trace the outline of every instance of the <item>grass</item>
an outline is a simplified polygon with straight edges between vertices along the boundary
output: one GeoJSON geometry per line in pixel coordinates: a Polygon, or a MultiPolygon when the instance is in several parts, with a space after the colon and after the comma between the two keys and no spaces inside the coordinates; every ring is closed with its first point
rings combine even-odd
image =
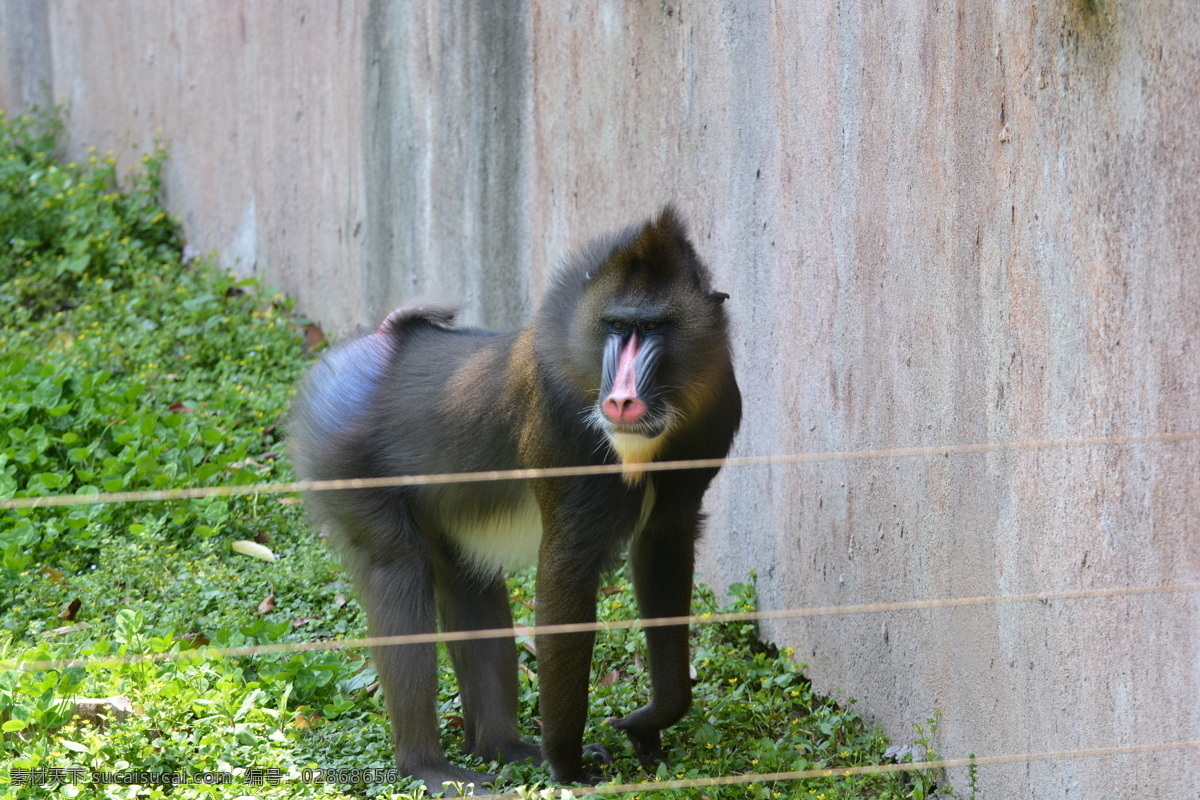
{"type": "MultiPolygon", "coordinates": [[[[0,511],[0,658],[10,666],[0,673],[0,798],[51,797],[316,797],[405,797],[420,793],[411,783],[320,783],[301,780],[307,769],[388,769],[391,755],[386,716],[370,662],[361,650],[219,658],[205,647],[361,637],[365,619],[335,560],[306,523],[295,497],[248,496],[230,499],[0,511]],[[91,774],[232,773],[234,786],[89,783],[91,774]],[[127,698],[127,715],[100,723],[77,714],[77,698],[127,698]],[[232,541],[263,542],[278,558],[268,562],[235,553],[232,541]],[[14,669],[16,662],[73,658],[85,663],[58,669],[14,669]],[[101,661],[102,657],[139,653],[175,653],[158,663],[101,661]]],[[[204,260],[182,263],[179,228],[157,202],[163,149],[154,150],[120,188],[112,156],[91,153],[82,164],[57,161],[54,117],[12,118],[0,113],[0,466],[0,498],[289,480],[278,424],[297,380],[311,360],[291,301],[255,283],[225,275],[204,260]]],[[[693,635],[698,681],[692,713],[666,734],[673,763],[645,775],[620,734],[601,721],[644,702],[647,689],[641,633],[602,634],[597,645],[588,735],[616,755],[606,777],[615,783],[877,764],[889,743],[854,712],[853,701],[817,697],[790,653],[759,643],[751,623],[699,625],[693,635]]],[[[930,774],[900,773],[730,787],[638,792],[642,798],[928,798],[936,793],[930,774]]],[[[520,642],[522,727],[532,735],[538,715],[535,654],[520,642]]],[[[445,746],[456,753],[462,731],[452,674],[443,658],[441,704],[445,746]]],[[[616,573],[601,598],[601,618],[630,618],[635,610],[623,573],[616,573]]],[[[728,607],[702,586],[694,606],[700,612],[754,608],[753,585],[734,585],[728,607]]],[[[507,785],[546,786],[549,774],[540,766],[516,765],[504,769],[507,785]]],[[[531,575],[510,582],[520,622],[531,622],[531,575]]]]}

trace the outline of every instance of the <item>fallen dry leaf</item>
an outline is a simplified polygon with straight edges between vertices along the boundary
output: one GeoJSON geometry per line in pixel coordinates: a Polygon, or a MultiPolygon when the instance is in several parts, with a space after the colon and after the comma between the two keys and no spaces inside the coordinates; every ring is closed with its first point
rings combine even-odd
{"type": "Polygon", "coordinates": [[[86,622],[80,621],[72,625],[64,626],[50,630],[44,631],[40,634],[45,637],[58,636],[76,631],[89,629],[90,625],[86,622]]]}
{"type": "Polygon", "coordinates": [[[98,727],[102,728],[109,722],[115,721],[120,722],[135,711],[130,698],[121,695],[101,699],[91,698],[74,698],[75,710],[75,716],[98,727]]]}
{"type": "Polygon", "coordinates": [[[237,553],[257,558],[266,561],[274,561],[275,557],[272,551],[263,545],[247,540],[238,540],[231,543],[231,549],[237,553]]]}
{"type": "Polygon", "coordinates": [[[59,614],[60,619],[74,622],[78,612],[82,604],[80,599],[76,598],[67,604],[59,614]]]}

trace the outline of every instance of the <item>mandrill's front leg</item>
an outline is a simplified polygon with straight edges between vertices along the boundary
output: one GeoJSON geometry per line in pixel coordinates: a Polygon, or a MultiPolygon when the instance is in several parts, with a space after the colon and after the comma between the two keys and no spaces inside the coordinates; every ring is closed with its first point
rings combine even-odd
{"type": "MultiPolygon", "coordinates": [[[[699,499],[695,503],[669,504],[656,510],[646,528],[631,544],[629,562],[640,615],[644,619],[683,617],[690,613],[695,542],[699,525],[699,499]]],[[[689,631],[687,624],[646,628],[648,663],[651,681],[651,698],[648,704],[619,719],[609,720],[612,725],[626,733],[641,764],[650,772],[666,759],[660,732],[679,721],[689,710],[692,698],[690,668],[689,631]]],[[[681,480],[679,474],[673,476],[655,476],[660,483],[681,480]]]]}

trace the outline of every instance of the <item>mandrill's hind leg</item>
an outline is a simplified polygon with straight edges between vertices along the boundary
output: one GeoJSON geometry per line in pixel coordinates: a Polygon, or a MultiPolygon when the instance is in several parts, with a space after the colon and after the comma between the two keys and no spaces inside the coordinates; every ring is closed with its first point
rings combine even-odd
{"type": "MultiPolygon", "coordinates": [[[[435,630],[435,597],[433,564],[425,536],[406,513],[398,514],[386,526],[379,524],[348,529],[342,539],[349,544],[349,555],[359,594],[366,608],[371,637],[384,637],[430,633],[435,630]]],[[[440,745],[436,711],[437,679],[435,644],[385,645],[371,648],[391,720],[397,769],[424,782],[431,795],[441,793],[445,782],[475,785],[477,794],[487,793],[483,786],[496,780],[494,775],[460,768],[449,763],[440,745]]],[[[360,518],[343,524],[364,521],[360,518]]]]}
{"type": "MultiPolygon", "coordinates": [[[[521,739],[517,726],[518,696],[518,671],[514,640],[510,636],[446,643],[457,676],[465,720],[465,747],[469,753],[488,761],[521,762],[530,759],[541,761],[540,748],[521,739]]],[[[448,555],[438,559],[437,595],[443,630],[456,631],[512,628],[512,620],[507,587],[502,575],[482,576],[472,566],[448,555]]]]}

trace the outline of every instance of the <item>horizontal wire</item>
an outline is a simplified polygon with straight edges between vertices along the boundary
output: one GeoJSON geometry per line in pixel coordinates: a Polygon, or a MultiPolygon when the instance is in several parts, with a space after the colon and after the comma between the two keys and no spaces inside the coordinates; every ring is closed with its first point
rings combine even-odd
{"type": "Polygon", "coordinates": [[[969,454],[1077,447],[1118,446],[1148,443],[1170,443],[1200,439],[1200,430],[1170,433],[1003,442],[969,443],[935,446],[822,452],[620,464],[612,464],[379,477],[375,478],[282,482],[204,487],[0,499],[0,510],[144,502],[157,502],[251,495],[398,487],[638,473],[677,470],[899,458],[936,455],[969,454]]]}
{"type": "MultiPolygon", "coordinates": [[[[1032,762],[1089,757],[1102,757],[1188,749],[1200,749],[1200,740],[1098,748],[935,760],[931,761],[812,769],[770,773],[756,773],[635,783],[574,787],[566,790],[576,797],[631,793],[638,791],[659,791],[792,781],[809,779],[937,770],[949,768],[1032,762]]],[[[521,795],[517,793],[503,793],[490,796],[495,800],[518,800],[521,795]]]]}
{"type": "MultiPolygon", "coordinates": [[[[1097,437],[809,453],[665,462],[509,470],[345,480],[284,482],[231,486],[0,499],[0,510],[142,502],[156,502],[251,495],[552,478],[675,470],[808,463],[982,453],[1188,441],[1200,438],[1200,431],[1129,436],[1097,437]]],[[[762,611],[507,628],[224,648],[206,647],[189,651],[88,658],[0,663],[4,669],[44,670],[218,657],[224,658],[550,634],[609,631],[691,624],[709,624],[986,605],[991,604],[1108,597],[1200,590],[1200,583],[904,601],[762,611]]],[[[570,790],[576,797],[825,778],[1085,757],[1097,757],[1181,749],[1200,749],[1200,741],[1144,745],[889,764],[736,775],[575,788],[570,790]]],[[[516,794],[500,794],[496,800],[520,797],[516,794]]]]}
{"type": "Polygon", "coordinates": [[[1019,594],[886,602],[877,603],[651,618],[530,626],[520,625],[504,628],[432,632],[420,634],[224,647],[204,646],[190,650],[32,661],[0,661],[0,668],[28,671],[57,670],[90,666],[102,668],[132,663],[183,661],[200,658],[228,658],[450,642],[570,633],[602,632],[683,625],[740,622],[988,605],[1007,603],[1082,599],[1195,591],[1200,590],[1200,582],[1152,586],[1118,587],[1019,594]]]}

